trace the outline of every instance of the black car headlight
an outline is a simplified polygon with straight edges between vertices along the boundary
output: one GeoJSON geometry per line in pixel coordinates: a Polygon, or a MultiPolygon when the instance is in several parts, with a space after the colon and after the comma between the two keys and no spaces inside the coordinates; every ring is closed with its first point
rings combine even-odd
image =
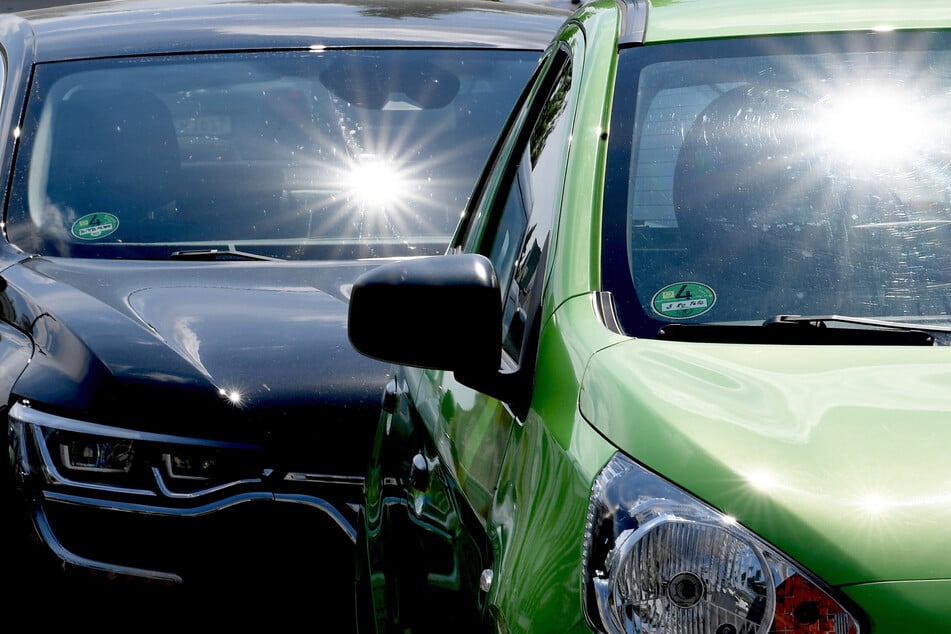
{"type": "Polygon", "coordinates": [[[8,414],[8,434],[12,460],[20,479],[39,486],[78,487],[102,493],[174,497],[208,492],[229,487],[259,483],[268,471],[263,463],[263,448],[257,445],[239,442],[189,437],[110,426],[55,415],[31,407],[25,403],[16,403],[8,414]]]}
{"type": "Polygon", "coordinates": [[[70,437],[65,438],[58,444],[60,464],[66,469],[70,470],[109,473],[130,473],[135,453],[133,440],[117,438],[107,438],[75,434],[70,437]]]}
{"type": "Polygon", "coordinates": [[[584,545],[585,610],[589,624],[598,631],[613,633],[670,634],[680,633],[749,634],[808,633],[861,634],[858,620],[834,597],[831,589],[737,522],[696,499],[621,454],[616,454],[595,480],[588,511],[584,545]]]}
{"type": "Polygon", "coordinates": [[[194,447],[170,444],[165,446],[142,440],[94,436],[63,431],[54,431],[46,436],[48,443],[59,447],[58,467],[65,474],[73,473],[72,477],[79,476],[74,472],[81,471],[103,475],[114,474],[131,474],[140,461],[160,467],[163,477],[173,480],[192,480],[209,482],[221,477],[222,470],[218,467],[220,449],[213,447],[194,447]],[[141,456],[146,456],[147,460],[141,460],[141,456]]]}

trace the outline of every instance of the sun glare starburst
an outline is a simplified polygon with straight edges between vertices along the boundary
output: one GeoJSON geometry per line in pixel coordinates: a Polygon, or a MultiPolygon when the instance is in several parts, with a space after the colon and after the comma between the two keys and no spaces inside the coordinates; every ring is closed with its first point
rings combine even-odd
{"type": "Polygon", "coordinates": [[[902,161],[907,153],[919,151],[927,142],[927,135],[933,118],[906,92],[890,91],[887,86],[878,85],[871,87],[844,91],[828,103],[828,108],[820,125],[823,137],[834,154],[843,158],[854,167],[874,168],[902,161]]]}
{"type": "Polygon", "coordinates": [[[233,406],[241,406],[243,402],[243,396],[239,389],[233,389],[219,388],[219,395],[233,406]]]}
{"type": "Polygon", "coordinates": [[[405,195],[405,179],[392,163],[373,156],[364,155],[353,165],[347,179],[347,187],[351,196],[362,204],[371,207],[389,207],[398,205],[405,195]]]}

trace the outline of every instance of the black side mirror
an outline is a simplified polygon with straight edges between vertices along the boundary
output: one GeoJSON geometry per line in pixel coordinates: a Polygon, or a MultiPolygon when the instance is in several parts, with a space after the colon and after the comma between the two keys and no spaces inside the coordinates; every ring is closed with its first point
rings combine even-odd
{"type": "Polygon", "coordinates": [[[353,346],[364,355],[392,363],[426,368],[459,371],[467,375],[485,375],[498,373],[501,356],[501,295],[494,267],[486,257],[475,254],[452,254],[408,259],[383,264],[361,275],[353,284],[349,305],[348,335],[353,346]]]}

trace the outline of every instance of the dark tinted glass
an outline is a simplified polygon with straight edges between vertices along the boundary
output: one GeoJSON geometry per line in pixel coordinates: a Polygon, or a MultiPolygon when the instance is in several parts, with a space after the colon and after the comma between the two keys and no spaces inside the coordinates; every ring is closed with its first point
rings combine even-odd
{"type": "Polygon", "coordinates": [[[25,122],[6,228],[11,241],[28,252],[71,257],[167,257],[174,251],[229,248],[288,259],[378,257],[443,253],[491,146],[536,63],[539,53],[496,50],[389,50],[334,50],[155,57],[52,64],[39,68],[25,122]]]}

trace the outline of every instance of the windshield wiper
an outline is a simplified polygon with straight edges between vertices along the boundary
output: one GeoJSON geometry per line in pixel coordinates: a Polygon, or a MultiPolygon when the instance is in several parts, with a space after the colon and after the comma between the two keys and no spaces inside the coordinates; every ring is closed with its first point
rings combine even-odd
{"type": "Polygon", "coordinates": [[[242,251],[227,249],[196,249],[194,250],[181,250],[175,251],[170,254],[170,258],[175,259],[205,261],[242,260],[280,261],[280,258],[273,257],[242,251]]]}
{"type": "Polygon", "coordinates": [[[777,315],[765,321],[763,326],[778,323],[810,324],[821,328],[830,322],[835,322],[906,331],[918,331],[951,333],[951,326],[929,325],[924,325],[844,315],[831,314],[827,315],[810,316],[796,315],[777,315]]]}
{"type": "Polygon", "coordinates": [[[675,323],[662,326],[657,335],[659,339],[698,342],[809,345],[879,345],[936,346],[935,338],[932,332],[951,333],[951,327],[939,326],[923,326],[890,321],[838,315],[803,316],[799,315],[777,315],[766,320],[760,325],[708,324],[675,323]],[[831,321],[861,327],[827,327],[831,321]]]}

